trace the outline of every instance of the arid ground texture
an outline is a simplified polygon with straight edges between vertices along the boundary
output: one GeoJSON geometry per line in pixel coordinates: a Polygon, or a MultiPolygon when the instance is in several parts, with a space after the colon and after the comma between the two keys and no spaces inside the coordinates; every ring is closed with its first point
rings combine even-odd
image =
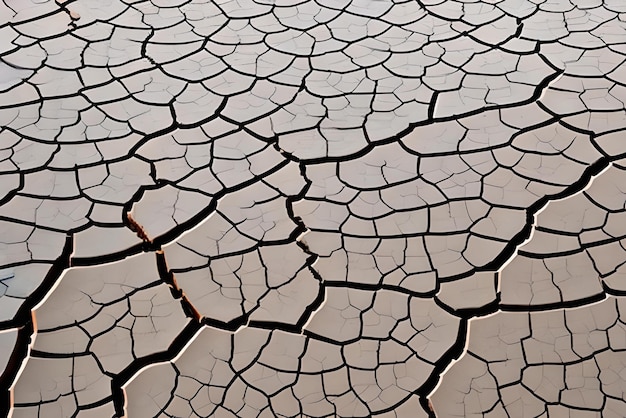
{"type": "Polygon", "coordinates": [[[208,417],[561,418],[626,418],[626,0],[0,0],[0,417],[208,417]]]}

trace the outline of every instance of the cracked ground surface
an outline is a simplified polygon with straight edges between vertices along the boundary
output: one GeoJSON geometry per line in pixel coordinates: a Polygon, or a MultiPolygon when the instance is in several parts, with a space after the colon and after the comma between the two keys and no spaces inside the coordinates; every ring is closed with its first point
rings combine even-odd
{"type": "Polygon", "coordinates": [[[626,4],[621,0],[54,0],[1,0],[0,9],[0,414],[16,417],[300,417],[624,417],[626,406],[626,4]]]}

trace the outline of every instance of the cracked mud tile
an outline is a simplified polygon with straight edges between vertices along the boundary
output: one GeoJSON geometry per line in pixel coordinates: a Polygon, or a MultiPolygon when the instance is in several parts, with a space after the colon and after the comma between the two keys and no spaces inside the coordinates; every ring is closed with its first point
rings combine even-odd
{"type": "Polygon", "coordinates": [[[65,234],[19,223],[0,220],[0,274],[0,321],[11,321],[29,297],[42,285],[49,274],[54,274],[54,266],[65,264],[62,255],[69,245],[65,234]]]}
{"type": "Polygon", "coordinates": [[[40,286],[53,267],[52,263],[44,263],[38,262],[6,267],[0,270],[0,321],[7,322],[14,319],[31,294],[40,286]]]}
{"type": "Polygon", "coordinates": [[[112,416],[114,412],[113,404],[110,400],[110,379],[103,375],[101,368],[93,357],[88,355],[78,355],[74,357],[49,359],[33,357],[29,361],[29,366],[24,369],[14,387],[16,394],[14,400],[15,409],[11,412],[13,417],[45,416],[112,416]]]}
{"type": "Polygon", "coordinates": [[[125,227],[119,227],[115,228],[107,227],[94,226],[79,232],[74,235],[74,250],[72,253],[72,262],[76,263],[80,260],[101,260],[105,257],[124,253],[130,249],[139,246],[142,242],[136,233],[125,227]],[[108,239],[101,239],[104,235],[108,239]]]}
{"type": "Polygon", "coordinates": [[[432,397],[435,412],[441,416],[591,416],[616,417],[622,415],[624,409],[623,380],[619,375],[624,372],[624,302],[623,298],[610,296],[600,302],[577,308],[550,310],[543,312],[524,313],[500,312],[488,317],[470,320],[468,350],[446,373],[432,397]]]}
{"type": "Polygon", "coordinates": [[[139,359],[167,349],[188,322],[179,301],[173,297],[170,287],[160,281],[154,254],[143,254],[114,263],[91,267],[78,267],[67,270],[50,294],[33,312],[36,334],[30,348],[29,356],[13,388],[15,415],[27,415],[34,412],[44,416],[87,414],[101,414],[103,409],[113,411],[111,379],[139,359]]]}
{"type": "Polygon", "coordinates": [[[18,335],[18,329],[9,329],[0,331],[0,369],[3,370],[3,375],[9,363],[14,352],[17,341],[18,335]]]}
{"type": "Polygon", "coordinates": [[[475,314],[481,314],[487,309],[500,301],[499,288],[499,278],[497,273],[491,272],[477,272],[470,276],[457,280],[441,283],[439,291],[435,299],[456,313],[467,312],[475,314]]]}

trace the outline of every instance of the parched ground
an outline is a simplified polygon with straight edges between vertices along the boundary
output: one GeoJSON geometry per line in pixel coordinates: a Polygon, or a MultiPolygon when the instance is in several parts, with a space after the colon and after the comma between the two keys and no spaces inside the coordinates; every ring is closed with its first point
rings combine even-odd
{"type": "Polygon", "coordinates": [[[443,417],[625,417],[626,413],[626,6],[625,0],[4,0],[0,2],[0,416],[49,418],[66,417],[443,417]]]}

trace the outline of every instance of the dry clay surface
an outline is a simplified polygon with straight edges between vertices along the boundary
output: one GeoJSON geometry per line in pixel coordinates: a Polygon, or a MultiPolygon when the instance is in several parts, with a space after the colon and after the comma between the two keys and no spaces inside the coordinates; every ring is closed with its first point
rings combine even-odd
{"type": "Polygon", "coordinates": [[[0,13],[0,414],[15,417],[430,417],[624,417],[626,401],[626,2],[615,0],[1,0],[0,13]]]}

